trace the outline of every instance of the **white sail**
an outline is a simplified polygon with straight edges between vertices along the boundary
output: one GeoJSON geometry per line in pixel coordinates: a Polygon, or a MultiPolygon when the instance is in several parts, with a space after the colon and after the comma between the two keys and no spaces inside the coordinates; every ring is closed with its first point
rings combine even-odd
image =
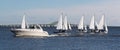
{"type": "Polygon", "coordinates": [[[61,30],[66,30],[71,29],[71,27],[68,23],[67,20],[67,16],[63,16],[63,13],[62,13],[58,22],[57,27],[56,29],[61,30]]]}
{"type": "Polygon", "coordinates": [[[67,16],[64,16],[63,26],[63,30],[68,30],[67,18],[67,16]]]}
{"type": "Polygon", "coordinates": [[[84,26],[83,27],[84,21],[84,16],[82,16],[80,21],[78,25],[78,29],[85,29],[83,28],[84,26]]]}
{"type": "Polygon", "coordinates": [[[94,31],[95,27],[94,15],[91,19],[91,20],[90,24],[89,29],[93,29],[94,31]]]}
{"type": "Polygon", "coordinates": [[[72,29],[70,24],[68,24],[68,29],[71,30],[72,29]]]}
{"type": "Polygon", "coordinates": [[[100,30],[104,29],[104,24],[105,20],[104,22],[105,18],[104,20],[104,15],[103,15],[99,23],[98,28],[100,30]]]}
{"type": "Polygon", "coordinates": [[[21,28],[24,29],[26,28],[25,17],[25,16],[24,14],[22,21],[21,28]]]}
{"type": "Polygon", "coordinates": [[[62,29],[63,25],[62,27],[62,20],[63,14],[61,14],[61,15],[58,22],[56,30],[57,29],[62,29]]]}
{"type": "Polygon", "coordinates": [[[105,33],[108,33],[108,28],[106,24],[105,25],[105,33]]]}

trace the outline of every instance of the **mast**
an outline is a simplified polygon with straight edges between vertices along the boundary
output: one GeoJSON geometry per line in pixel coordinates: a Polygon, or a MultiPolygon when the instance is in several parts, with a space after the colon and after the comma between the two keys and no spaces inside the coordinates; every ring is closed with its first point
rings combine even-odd
{"type": "Polygon", "coordinates": [[[25,29],[26,25],[25,20],[25,16],[24,14],[22,21],[21,28],[24,29],[25,29]]]}
{"type": "Polygon", "coordinates": [[[84,21],[84,16],[82,16],[80,21],[78,25],[78,29],[85,29],[83,28],[84,26],[83,27],[84,21]]]}
{"type": "Polygon", "coordinates": [[[93,29],[94,31],[95,27],[95,23],[94,19],[95,21],[94,16],[92,16],[90,24],[89,29],[93,29]]]}

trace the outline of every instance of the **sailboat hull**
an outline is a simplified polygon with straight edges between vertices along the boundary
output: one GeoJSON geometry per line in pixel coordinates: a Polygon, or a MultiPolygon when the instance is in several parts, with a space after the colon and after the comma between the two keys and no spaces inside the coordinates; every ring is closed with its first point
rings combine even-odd
{"type": "Polygon", "coordinates": [[[77,31],[86,33],[87,31],[88,30],[84,30],[80,29],[77,31]]]}
{"type": "Polygon", "coordinates": [[[97,30],[90,29],[89,32],[95,33],[96,31],[97,30]]]}
{"type": "Polygon", "coordinates": [[[42,31],[38,29],[12,29],[11,32],[12,32],[17,36],[49,36],[49,35],[46,31],[42,31]]]}
{"type": "Polygon", "coordinates": [[[55,32],[53,33],[64,33],[68,30],[59,30],[55,32]]]}
{"type": "Polygon", "coordinates": [[[84,32],[85,31],[81,29],[77,30],[80,32],[84,32]]]}

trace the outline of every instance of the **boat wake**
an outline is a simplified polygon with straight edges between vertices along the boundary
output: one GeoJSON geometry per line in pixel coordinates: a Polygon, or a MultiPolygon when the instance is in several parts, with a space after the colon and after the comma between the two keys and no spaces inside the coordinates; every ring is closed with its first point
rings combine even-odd
{"type": "Polygon", "coordinates": [[[48,36],[50,37],[61,36],[70,36],[70,34],[66,33],[58,33],[56,34],[52,34],[48,36]]]}

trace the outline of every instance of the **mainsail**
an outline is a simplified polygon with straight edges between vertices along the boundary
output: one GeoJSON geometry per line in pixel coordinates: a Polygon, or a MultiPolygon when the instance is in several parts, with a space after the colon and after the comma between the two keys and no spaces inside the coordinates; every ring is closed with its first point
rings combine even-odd
{"type": "Polygon", "coordinates": [[[93,29],[94,31],[95,27],[95,23],[94,19],[95,21],[94,17],[94,15],[91,19],[91,20],[90,24],[89,29],[93,29]]]}
{"type": "Polygon", "coordinates": [[[105,23],[104,19],[105,21],[104,16],[104,15],[103,15],[100,21],[97,29],[101,30],[104,29],[104,24],[105,26],[104,21],[105,23]]]}
{"type": "Polygon", "coordinates": [[[62,29],[63,25],[62,27],[62,18],[63,16],[62,13],[58,22],[56,30],[57,29],[62,29]]]}
{"type": "Polygon", "coordinates": [[[82,16],[80,21],[78,25],[78,29],[84,29],[84,25],[83,27],[84,23],[84,16],[82,16]]]}
{"type": "Polygon", "coordinates": [[[67,16],[64,16],[63,26],[63,30],[68,30],[68,25],[67,20],[67,16]]]}
{"type": "Polygon", "coordinates": [[[25,16],[24,14],[22,21],[21,28],[24,29],[26,28],[25,17],[25,16]]]}
{"type": "Polygon", "coordinates": [[[71,27],[68,23],[67,20],[67,16],[63,16],[63,13],[62,13],[58,22],[57,27],[56,29],[61,30],[66,30],[71,29],[71,27]]]}

